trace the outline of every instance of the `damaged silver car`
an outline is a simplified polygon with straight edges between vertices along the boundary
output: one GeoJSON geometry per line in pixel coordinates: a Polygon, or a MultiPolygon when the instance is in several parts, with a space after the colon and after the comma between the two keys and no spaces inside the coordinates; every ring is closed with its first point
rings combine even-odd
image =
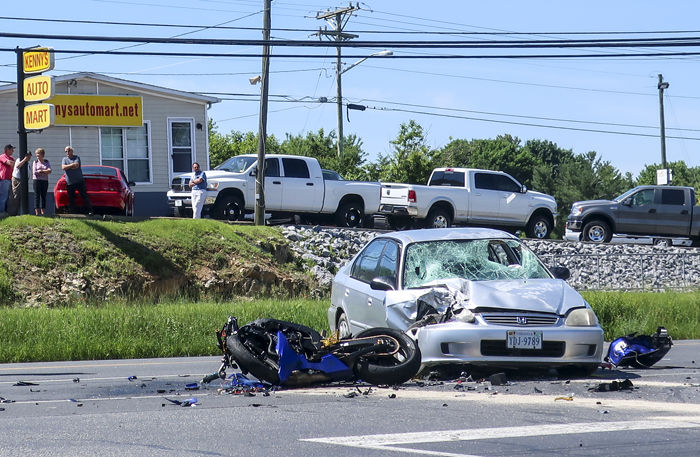
{"type": "Polygon", "coordinates": [[[341,336],[349,336],[371,327],[391,327],[405,331],[417,341],[422,355],[422,369],[447,364],[462,364],[508,368],[533,367],[575,369],[582,373],[590,373],[600,365],[603,349],[603,331],[594,312],[582,296],[566,283],[570,271],[564,267],[546,268],[534,253],[511,234],[497,230],[474,228],[452,228],[403,231],[380,235],[367,244],[336,276],[333,283],[328,319],[332,330],[338,329],[341,336]]]}

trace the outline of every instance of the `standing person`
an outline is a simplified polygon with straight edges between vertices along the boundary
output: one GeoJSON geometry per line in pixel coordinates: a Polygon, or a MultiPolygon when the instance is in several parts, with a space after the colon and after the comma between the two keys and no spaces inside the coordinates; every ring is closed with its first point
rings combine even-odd
{"type": "Polygon", "coordinates": [[[5,212],[6,210],[6,205],[10,194],[11,178],[15,160],[13,156],[14,148],[10,143],[4,146],[4,152],[0,156],[0,213],[5,212]]]}
{"type": "Polygon", "coordinates": [[[7,203],[7,210],[8,214],[13,216],[18,214],[22,191],[21,169],[31,158],[31,154],[29,151],[25,154],[24,158],[15,160],[11,180],[11,193],[7,203]]]}
{"type": "Polygon", "coordinates": [[[45,159],[45,151],[42,147],[35,150],[36,159],[33,163],[32,168],[33,185],[35,205],[35,215],[45,215],[46,201],[48,187],[48,175],[52,172],[49,161],[45,159]]]}
{"type": "Polygon", "coordinates": [[[62,168],[65,172],[70,211],[76,213],[75,202],[75,192],[78,191],[82,198],[88,211],[88,215],[92,215],[93,211],[91,203],[87,194],[84,178],[82,173],[80,157],[74,154],[73,148],[70,145],[65,147],[66,156],[62,161],[62,168]]]}
{"type": "Polygon", "coordinates": [[[189,186],[191,189],[191,197],[193,213],[193,218],[196,219],[200,218],[206,197],[207,182],[205,173],[201,170],[198,162],[194,162],[192,167],[193,171],[193,176],[189,182],[189,186]]]}

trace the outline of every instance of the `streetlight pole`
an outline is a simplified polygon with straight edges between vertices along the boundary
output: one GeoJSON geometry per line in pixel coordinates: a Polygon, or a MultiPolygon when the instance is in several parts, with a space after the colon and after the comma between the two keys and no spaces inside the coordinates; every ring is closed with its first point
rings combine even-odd
{"type": "Polygon", "coordinates": [[[659,91],[660,120],[660,130],[661,146],[662,168],[665,174],[667,168],[666,155],[665,132],[665,121],[663,101],[663,96],[664,90],[669,87],[669,83],[663,81],[663,77],[662,74],[658,74],[658,83],[657,87],[659,91]]]}
{"type": "Polygon", "coordinates": [[[370,55],[359,60],[345,69],[341,69],[342,64],[341,61],[341,48],[337,47],[337,72],[336,76],[337,94],[337,121],[338,139],[337,144],[338,154],[338,158],[342,158],[344,146],[343,131],[342,95],[342,82],[341,75],[346,72],[365,61],[366,60],[371,57],[386,56],[390,56],[394,53],[390,50],[384,50],[370,55]]]}

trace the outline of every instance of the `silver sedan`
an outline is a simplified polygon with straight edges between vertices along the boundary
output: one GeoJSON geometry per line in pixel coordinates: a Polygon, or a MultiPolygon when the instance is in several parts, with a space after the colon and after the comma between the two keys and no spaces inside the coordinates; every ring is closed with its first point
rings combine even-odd
{"type": "Polygon", "coordinates": [[[355,334],[366,328],[387,326],[405,331],[417,341],[422,354],[423,368],[446,364],[466,364],[510,368],[529,366],[553,368],[574,368],[584,372],[593,372],[602,361],[603,331],[590,305],[564,281],[570,276],[567,268],[559,267],[549,269],[517,238],[503,231],[475,228],[452,228],[404,231],[380,235],[368,243],[334,278],[328,315],[330,327],[344,336],[355,334]]]}

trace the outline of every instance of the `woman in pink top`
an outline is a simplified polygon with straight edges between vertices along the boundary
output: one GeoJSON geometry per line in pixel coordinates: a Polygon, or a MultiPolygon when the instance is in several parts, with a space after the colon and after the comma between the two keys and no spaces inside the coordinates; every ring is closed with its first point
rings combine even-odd
{"type": "Polygon", "coordinates": [[[33,177],[33,184],[35,203],[35,215],[45,215],[46,201],[48,187],[48,175],[52,172],[49,161],[45,159],[45,150],[42,148],[35,149],[36,159],[33,163],[32,169],[33,177]]]}

